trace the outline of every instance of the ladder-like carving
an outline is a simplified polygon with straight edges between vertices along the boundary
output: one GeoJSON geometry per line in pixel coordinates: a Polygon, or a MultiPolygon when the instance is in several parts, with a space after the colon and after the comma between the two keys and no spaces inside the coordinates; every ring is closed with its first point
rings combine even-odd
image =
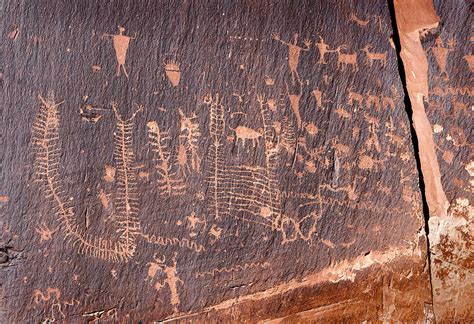
{"type": "Polygon", "coordinates": [[[265,144],[265,166],[237,165],[225,166],[223,158],[223,141],[225,125],[223,106],[220,104],[218,95],[214,98],[209,94],[205,99],[206,103],[210,105],[209,121],[211,140],[211,148],[209,156],[209,166],[208,183],[211,192],[210,203],[210,211],[217,220],[223,215],[235,217],[251,222],[261,224],[276,230],[278,226],[281,216],[278,185],[275,179],[275,171],[278,147],[273,141],[274,137],[270,115],[263,97],[256,98],[260,104],[260,110],[263,123],[263,136],[265,144]],[[239,212],[242,216],[236,216],[239,212]]]}
{"type": "Polygon", "coordinates": [[[295,151],[296,145],[296,137],[294,129],[292,124],[288,116],[283,116],[282,123],[282,128],[280,142],[280,147],[285,150],[288,154],[293,155],[295,151]]]}
{"type": "Polygon", "coordinates": [[[223,147],[225,122],[224,115],[224,108],[220,101],[219,94],[216,94],[213,99],[212,94],[207,94],[204,99],[204,103],[210,106],[209,111],[209,123],[211,139],[211,145],[210,152],[208,156],[209,173],[207,177],[207,181],[210,188],[211,195],[210,200],[210,211],[214,218],[215,219],[220,219],[221,213],[220,198],[219,196],[224,188],[221,180],[225,175],[223,155],[223,147]]]}

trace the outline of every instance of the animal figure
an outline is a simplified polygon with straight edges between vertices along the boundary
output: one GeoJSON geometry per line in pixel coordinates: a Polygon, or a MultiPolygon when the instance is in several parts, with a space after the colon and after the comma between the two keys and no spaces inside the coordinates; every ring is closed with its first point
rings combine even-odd
{"type": "Polygon", "coordinates": [[[262,133],[259,132],[247,127],[243,126],[237,126],[236,128],[232,128],[229,126],[230,129],[234,131],[238,142],[240,138],[241,142],[242,140],[242,145],[245,146],[245,141],[249,139],[252,143],[252,147],[254,147],[255,148],[258,143],[259,138],[262,137],[262,133]]]}
{"type": "Polygon", "coordinates": [[[360,50],[366,53],[366,63],[370,66],[372,66],[374,61],[378,61],[381,63],[382,67],[385,67],[387,61],[386,56],[386,52],[382,53],[369,52],[372,47],[373,46],[369,44],[360,50]]]}
{"type": "Polygon", "coordinates": [[[338,53],[338,55],[337,68],[343,70],[347,65],[351,65],[353,73],[358,71],[357,57],[357,53],[341,53],[342,48],[343,49],[347,50],[347,46],[345,45],[341,45],[334,51],[338,53]]]}
{"type": "Polygon", "coordinates": [[[395,110],[395,103],[393,99],[389,97],[383,96],[382,99],[382,106],[385,108],[389,107],[390,108],[393,110],[395,110]]]}
{"type": "Polygon", "coordinates": [[[362,95],[358,93],[351,91],[353,89],[349,88],[348,99],[347,103],[352,106],[354,101],[357,101],[357,108],[359,108],[361,107],[363,103],[363,99],[364,99],[362,95]]]}
{"type": "Polygon", "coordinates": [[[380,98],[378,96],[372,95],[371,96],[370,91],[367,96],[366,105],[367,110],[369,111],[372,106],[374,106],[376,111],[379,112],[381,108],[380,102],[380,98]]]}
{"type": "Polygon", "coordinates": [[[362,27],[366,27],[368,25],[369,21],[370,20],[364,20],[366,21],[359,19],[353,12],[350,17],[350,21],[351,21],[355,22],[358,26],[362,27]]]}

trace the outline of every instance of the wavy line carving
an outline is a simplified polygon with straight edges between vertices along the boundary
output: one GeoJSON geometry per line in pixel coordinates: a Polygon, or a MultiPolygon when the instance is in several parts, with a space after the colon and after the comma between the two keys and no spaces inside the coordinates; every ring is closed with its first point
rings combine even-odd
{"type": "Polygon", "coordinates": [[[202,278],[208,276],[213,277],[218,273],[231,273],[235,272],[244,271],[250,268],[262,268],[264,269],[269,267],[270,263],[266,262],[262,263],[258,262],[253,262],[251,263],[247,263],[242,265],[238,265],[234,267],[226,268],[227,267],[216,269],[214,269],[210,271],[204,272],[199,272],[195,274],[195,278],[202,278]]]}

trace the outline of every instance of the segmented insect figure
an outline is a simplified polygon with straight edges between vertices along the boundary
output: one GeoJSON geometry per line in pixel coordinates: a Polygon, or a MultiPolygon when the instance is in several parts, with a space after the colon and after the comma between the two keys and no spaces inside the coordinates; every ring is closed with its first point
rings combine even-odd
{"type": "Polygon", "coordinates": [[[156,163],[155,168],[159,176],[158,187],[160,194],[166,196],[175,196],[184,194],[184,191],[186,187],[182,180],[172,168],[171,158],[171,154],[168,147],[170,139],[168,132],[161,132],[157,122],[153,121],[147,122],[149,140],[152,150],[155,154],[155,159],[156,163]]]}
{"type": "Polygon", "coordinates": [[[134,175],[133,162],[132,137],[133,119],[140,109],[129,119],[124,121],[112,105],[118,120],[115,138],[115,156],[118,173],[117,181],[118,191],[115,204],[119,206],[118,213],[115,217],[117,230],[120,235],[117,241],[109,240],[87,233],[78,226],[74,209],[70,204],[71,199],[67,196],[61,182],[61,175],[59,171],[61,150],[59,131],[60,123],[60,116],[58,108],[63,102],[56,103],[54,96],[51,92],[46,99],[38,95],[41,105],[32,127],[34,148],[36,152],[35,157],[35,173],[37,181],[41,183],[43,192],[52,205],[52,210],[64,233],[67,243],[76,248],[80,253],[115,262],[122,261],[126,262],[134,255],[136,246],[135,240],[140,228],[137,216],[138,208],[138,195],[136,191],[136,179],[134,175]]]}
{"type": "Polygon", "coordinates": [[[180,130],[179,141],[178,156],[177,158],[178,162],[178,166],[182,174],[185,175],[189,169],[188,156],[192,157],[191,158],[191,169],[199,173],[200,173],[201,158],[198,153],[198,142],[201,135],[199,128],[199,124],[192,121],[197,117],[194,115],[191,117],[187,117],[184,113],[181,108],[179,108],[180,120],[180,130]]]}

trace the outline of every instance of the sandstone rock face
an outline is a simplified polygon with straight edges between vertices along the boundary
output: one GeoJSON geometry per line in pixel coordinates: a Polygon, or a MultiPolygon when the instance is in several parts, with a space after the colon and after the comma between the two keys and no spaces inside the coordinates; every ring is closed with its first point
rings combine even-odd
{"type": "Polygon", "coordinates": [[[468,3],[463,2],[445,3],[434,1],[434,7],[444,25],[426,38],[423,45],[429,61],[429,101],[427,107],[428,117],[433,128],[434,137],[441,174],[441,181],[449,203],[449,208],[443,217],[430,217],[429,232],[432,270],[433,295],[438,318],[455,321],[470,321],[474,316],[473,302],[474,298],[474,259],[473,246],[474,212],[472,205],[473,198],[474,168],[472,145],[472,122],[474,89],[472,79],[474,68],[473,64],[474,36],[469,27],[473,24],[468,3]]]}
{"type": "Polygon", "coordinates": [[[472,166],[470,149],[472,102],[472,37],[468,32],[468,4],[400,1],[295,1],[288,3],[269,1],[119,1],[111,3],[6,0],[2,5],[0,73],[2,90],[0,214],[1,322],[145,322],[158,321],[193,322],[261,322],[393,321],[472,320],[470,299],[472,292],[472,166]]]}

